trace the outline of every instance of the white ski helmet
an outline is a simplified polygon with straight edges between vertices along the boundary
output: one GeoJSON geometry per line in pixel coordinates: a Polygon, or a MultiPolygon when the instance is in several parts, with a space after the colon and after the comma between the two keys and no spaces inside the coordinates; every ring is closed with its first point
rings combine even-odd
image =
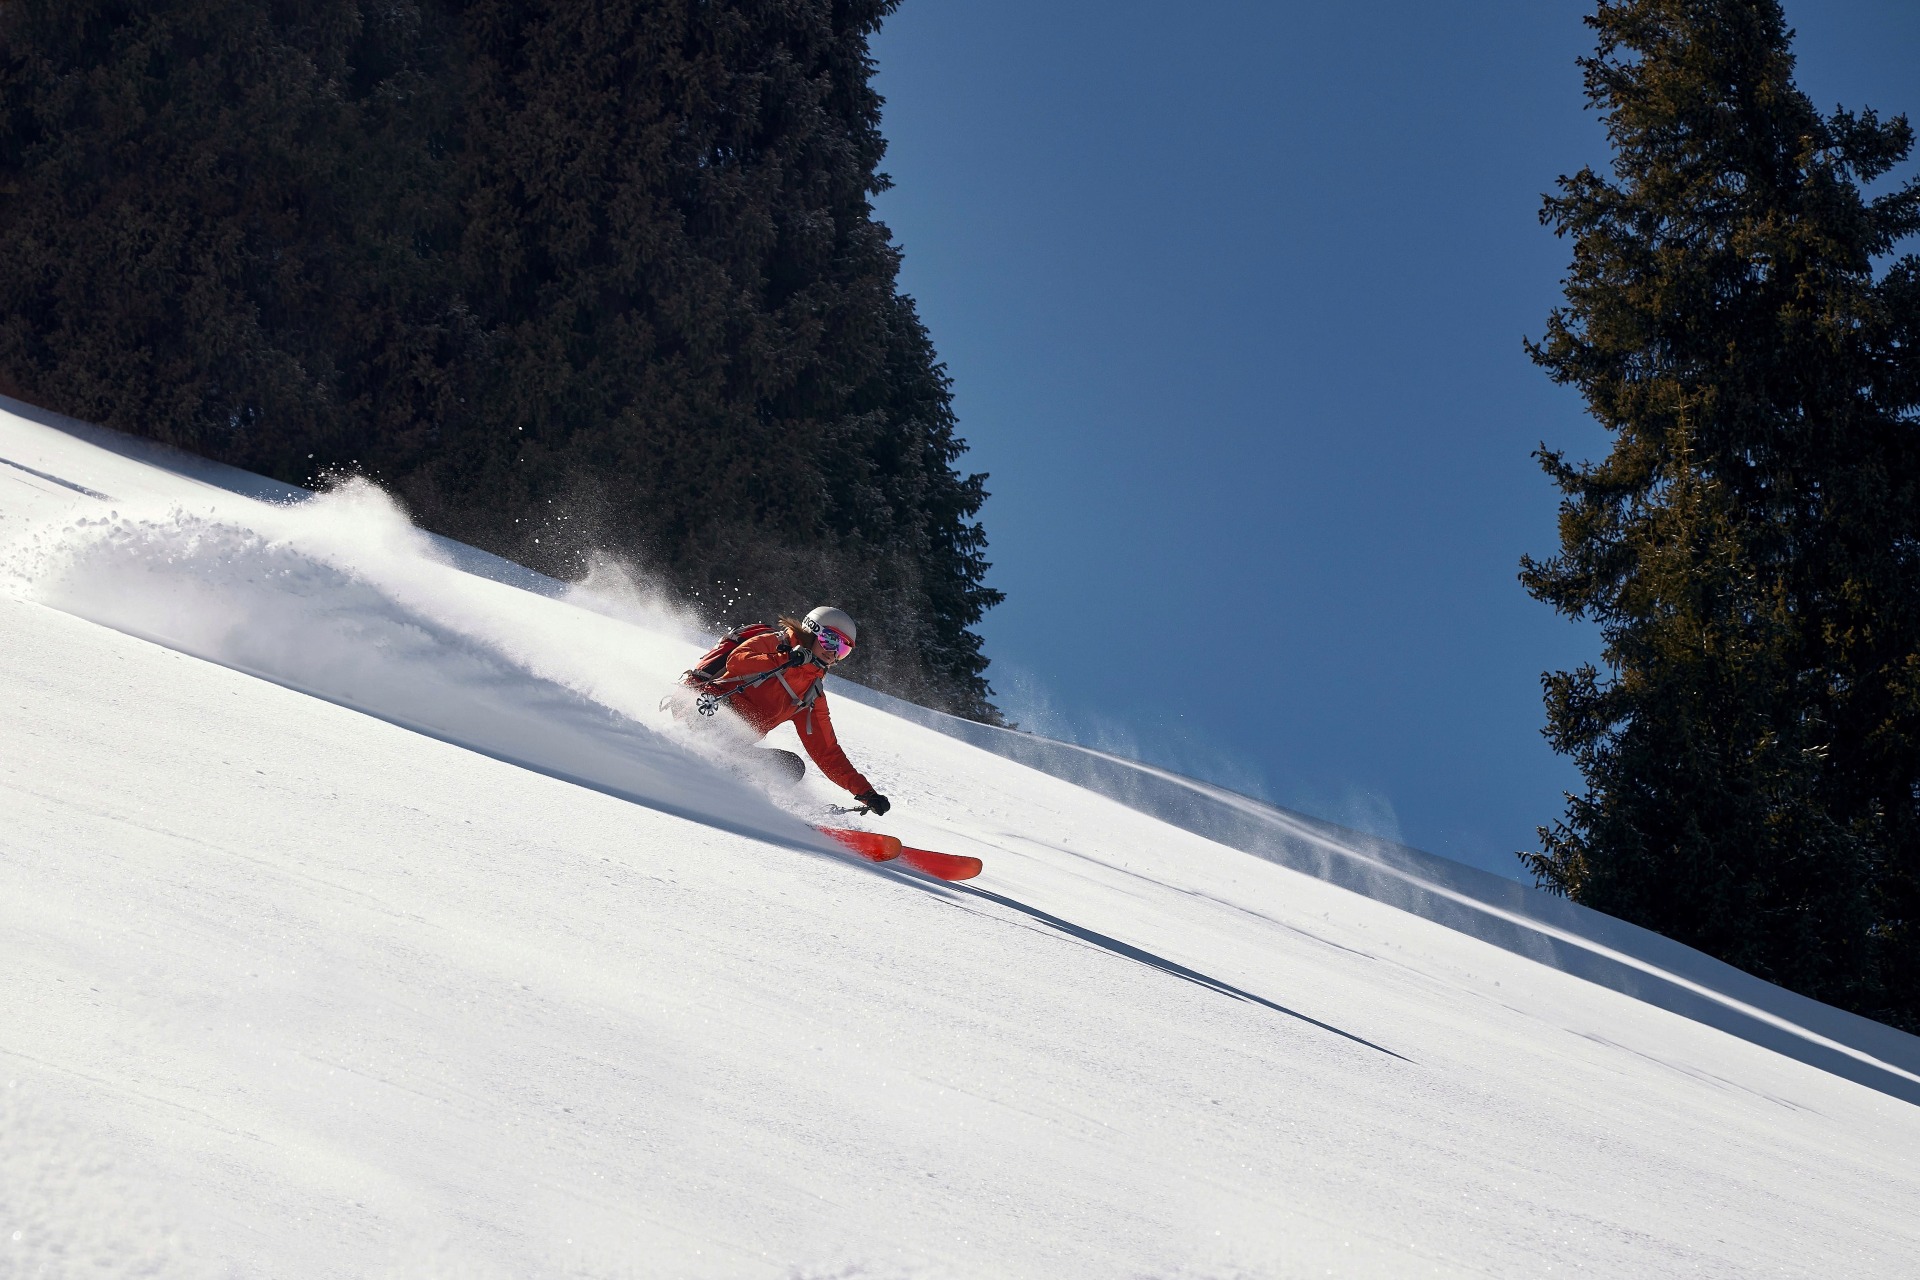
{"type": "Polygon", "coordinates": [[[821,606],[808,613],[803,621],[807,630],[816,636],[823,627],[830,627],[839,632],[851,643],[857,642],[857,625],[847,613],[837,607],[821,606]]]}

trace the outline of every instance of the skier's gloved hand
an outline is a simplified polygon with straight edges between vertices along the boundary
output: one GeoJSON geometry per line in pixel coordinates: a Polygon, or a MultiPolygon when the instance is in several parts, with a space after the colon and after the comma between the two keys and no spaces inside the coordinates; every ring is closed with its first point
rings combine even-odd
{"type": "Polygon", "coordinates": [[[810,655],[806,648],[799,646],[795,646],[788,655],[783,667],[795,667],[804,665],[809,661],[810,655]]]}
{"type": "Polygon", "coordinates": [[[859,802],[864,805],[876,816],[884,816],[890,809],[890,802],[887,797],[877,792],[867,792],[853,797],[859,802]]]}

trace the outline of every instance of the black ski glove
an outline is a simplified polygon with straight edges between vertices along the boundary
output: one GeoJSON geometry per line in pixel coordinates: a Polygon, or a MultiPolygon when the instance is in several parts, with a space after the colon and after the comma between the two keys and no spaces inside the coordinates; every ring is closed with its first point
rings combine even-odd
{"type": "Polygon", "coordinates": [[[867,792],[853,797],[859,802],[864,805],[876,816],[884,816],[889,810],[891,806],[887,797],[877,792],[867,792]]]}

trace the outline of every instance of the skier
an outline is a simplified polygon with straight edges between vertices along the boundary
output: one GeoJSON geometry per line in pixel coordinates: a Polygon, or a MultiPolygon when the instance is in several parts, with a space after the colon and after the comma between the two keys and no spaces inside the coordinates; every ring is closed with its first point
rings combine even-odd
{"type": "MultiPolygon", "coordinates": [[[[836,607],[824,606],[812,610],[803,621],[781,616],[777,625],[755,624],[729,633],[700,663],[683,674],[681,684],[698,691],[691,705],[700,717],[714,717],[724,707],[757,738],[792,720],[803,745],[822,773],[877,815],[885,815],[891,804],[848,760],[835,735],[822,683],[830,668],[852,652],[858,629],[849,615],[836,607]]],[[[805,764],[791,751],[763,748],[753,753],[776,773],[796,783],[804,774],[805,764]]],[[[682,695],[670,701],[677,718],[686,716],[689,701],[682,695]]]]}

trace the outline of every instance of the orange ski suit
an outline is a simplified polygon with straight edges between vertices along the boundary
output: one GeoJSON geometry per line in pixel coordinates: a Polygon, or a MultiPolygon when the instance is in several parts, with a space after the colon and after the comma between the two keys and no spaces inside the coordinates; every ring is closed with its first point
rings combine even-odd
{"type": "MultiPolygon", "coordinates": [[[[813,688],[828,672],[815,660],[786,668],[773,677],[729,697],[723,705],[735,712],[758,734],[764,735],[785,722],[793,720],[802,744],[819,769],[831,781],[856,796],[876,790],[867,778],[854,768],[837,741],[824,690],[813,688]]],[[[790,656],[779,649],[783,642],[795,648],[806,648],[811,641],[783,628],[744,640],[728,656],[724,670],[707,686],[721,694],[752,678],[782,667],[790,656]]]]}

